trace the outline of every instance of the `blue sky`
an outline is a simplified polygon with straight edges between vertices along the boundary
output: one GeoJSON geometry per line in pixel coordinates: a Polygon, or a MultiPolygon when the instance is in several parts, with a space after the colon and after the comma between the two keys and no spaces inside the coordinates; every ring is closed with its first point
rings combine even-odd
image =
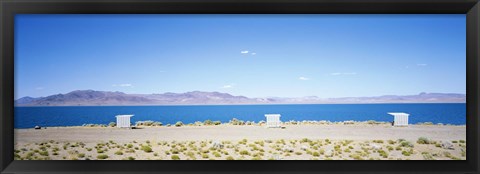
{"type": "Polygon", "coordinates": [[[15,19],[15,98],[27,96],[37,97],[85,89],[131,93],[153,93],[199,91],[216,91],[251,97],[299,97],[303,96],[336,97],[346,97],[388,95],[408,95],[423,92],[466,93],[466,15],[17,15],[15,19]]]}

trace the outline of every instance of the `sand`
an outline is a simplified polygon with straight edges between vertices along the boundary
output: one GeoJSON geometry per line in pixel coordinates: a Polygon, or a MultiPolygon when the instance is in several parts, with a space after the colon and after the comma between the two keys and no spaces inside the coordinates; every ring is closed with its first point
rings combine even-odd
{"type": "Polygon", "coordinates": [[[410,159],[465,159],[466,139],[466,126],[425,125],[413,125],[406,127],[393,127],[389,125],[369,125],[365,124],[355,125],[343,125],[339,124],[327,125],[287,125],[285,129],[275,128],[268,128],[256,125],[247,125],[239,126],[224,124],[215,126],[151,127],[144,127],[140,129],[107,128],[95,127],[50,127],[41,130],[29,129],[15,129],[15,146],[17,150],[17,159],[98,159],[100,155],[107,155],[109,159],[125,159],[129,157],[137,159],[195,159],[306,159],[367,159],[390,160],[397,159],[401,160],[410,159]],[[431,140],[432,144],[420,144],[416,142],[421,136],[431,140]],[[442,142],[448,142],[453,145],[453,149],[446,149],[441,147],[442,142]],[[414,145],[414,147],[405,146],[397,139],[404,139],[414,145]],[[152,152],[142,150],[143,145],[151,147],[152,152]],[[224,147],[214,147],[219,144],[224,147]]]}
{"type": "Polygon", "coordinates": [[[362,140],[385,139],[397,139],[402,138],[408,140],[416,140],[420,137],[426,137],[437,140],[466,140],[466,130],[465,126],[434,126],[414,125],[407,127],[395,127],[383,125],[289,125],[285,129],[273,128],[266,128],[262,126],[244,126],[220,125],[218,126],[196,126],[174,127],[147,127],[140,129],[102,128],[74,127],[57,127],[38,130],[32,129],[19,129],[15,130],[15,138],[16,142],[38,142],[52,140],[63,142],[81,141],[82,142],[95,142],[113,140],[119,142],[129,142],[133,140],[142,141],[148,140],[152,141],[165,140],[169,141],[174,140],[180,141],[189,140],[240,140],[245,138],[251,140],[280,139],[297,139],[301,138],[343,140],[362,140]]]}

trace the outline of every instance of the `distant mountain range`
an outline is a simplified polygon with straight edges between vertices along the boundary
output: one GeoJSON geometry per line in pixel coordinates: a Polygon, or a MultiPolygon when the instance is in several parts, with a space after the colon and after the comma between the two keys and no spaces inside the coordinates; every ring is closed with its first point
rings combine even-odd
{"type": "Polygon", "coordinates": [[[316,96],[301,97],[295,98],[270,97],[266,98],[250,98],[243,96],[234,96],[228,93],[195,91],[183,93],[144,94],[128,94],[120,92],[96,91],[92,90],[78,90],[63,94],[58,94],[45,97],[34,98],[30,97],[24,97],[15,101],[15,106],[101,106],[124,105],[208,105],[249,104],[310,104],[361,103],[462,103],[466,102],[466,98],[465,94],[444,93],[421,93],[417,95],[389,95],[370,97],[355,97],[333,98],[320,98],[316,96]]]}

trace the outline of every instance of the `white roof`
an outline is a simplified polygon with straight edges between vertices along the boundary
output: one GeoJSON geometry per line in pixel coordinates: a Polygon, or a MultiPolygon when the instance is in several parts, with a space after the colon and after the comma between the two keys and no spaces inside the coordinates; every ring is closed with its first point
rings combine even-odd
{"type": "Polygon", "coordinates": [[[115,117],[131,117],[135,115],[133,115],[118,115],[115,117]]]}
{"type": "Polygon", "coordinates": [[[279,116],[280,117],[282,115],[278,114],[265,114],[266,118],[268,116],[279,116]]]}
{"type": "Polygon", "coordinates": [[[391,113],[387,113],[393,116],[408,116],[411,114],[400,112],[389,112],[391,113]]]}

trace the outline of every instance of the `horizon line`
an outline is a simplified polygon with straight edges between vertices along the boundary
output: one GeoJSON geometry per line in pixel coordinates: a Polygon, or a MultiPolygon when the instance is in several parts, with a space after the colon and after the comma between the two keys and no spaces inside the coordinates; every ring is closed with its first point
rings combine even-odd
{"type": "Polygon", "coordinates": [[[86,89],[82,90],[73,90],[69,92],[63,93],[58,93],[52,94],[45,96],[36,97],[26,96],[20,97],[13,100],[16,100],[27,97],[34,98],[39,98],[62,94],[63,95],[73,92],[78,91],[85,91],[106,92],[118,92],[130,95],[147,95],[164,94],[168,93],[181,94],[192,92],[200,92],[213,93],[215,92],[224,94],[228,94],[234,96],[240,96],[250,98],[292,98],[313,97],[317,97],[323,99],[344,98],[354,98],[371,97],[392,96],[406,96],[411,95],[432,94],[454,94],[465,95],[466,97],[466,93],[444,92],[421,92],[413,94],[406,94],[402,95],[398,94],[383,94],[368,96],[361,96],[353,97],[355,96],[339,97],[326,97],[328,98],[318,96],[316,95],[310,95],[294,97],[282,97],[276,96],[254,97],[249,97],[245,95],[235,95],[227,92],[211,91],[207,91],[195,90],[183,92],[174,92],[152,93],[129,93],[121,91],[107,91],[101,90],[86,89]]]}

